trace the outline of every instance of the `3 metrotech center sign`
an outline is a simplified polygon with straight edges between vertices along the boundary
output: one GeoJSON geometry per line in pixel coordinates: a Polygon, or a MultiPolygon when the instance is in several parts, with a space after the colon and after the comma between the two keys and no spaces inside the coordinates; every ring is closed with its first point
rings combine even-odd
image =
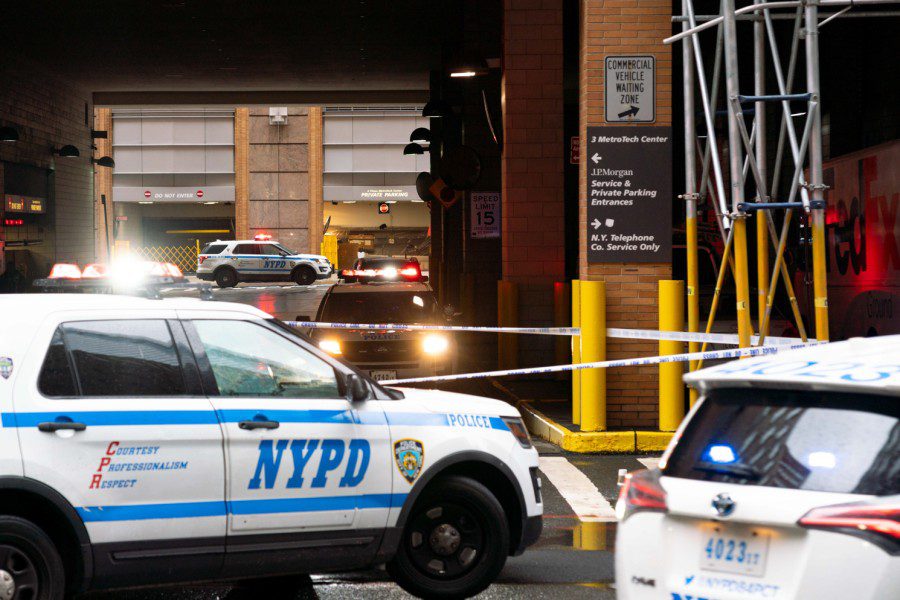
{"type": "Polygon", "coordinates": [[[587,164],[587,263],[671,263],[672,247],[672,151],[671,127],[621,126],[587,127],[587,154],[583,159],[587,164]]]}

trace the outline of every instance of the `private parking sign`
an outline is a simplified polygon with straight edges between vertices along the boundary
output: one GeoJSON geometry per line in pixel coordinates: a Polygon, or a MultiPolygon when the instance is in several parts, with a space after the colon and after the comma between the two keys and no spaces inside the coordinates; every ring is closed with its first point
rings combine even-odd
{"type": "Polygon", "coordinates": [[[605,120],[610,123],[655,123],[655,57],[651,55],[630,55],[628,56],[607,56],[605,63],[605,120]]]}

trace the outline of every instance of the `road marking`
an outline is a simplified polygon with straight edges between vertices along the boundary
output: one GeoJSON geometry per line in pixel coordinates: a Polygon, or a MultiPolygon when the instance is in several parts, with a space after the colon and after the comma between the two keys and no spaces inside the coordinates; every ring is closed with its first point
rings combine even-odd
{"type": "Polygon", "coordinates": [[[660,461],[660,457],[646,457],[636,459],[642,464],[649,469],[653,469],[657,468],[660,461]]]}
{"type": "Polygon", "coordinates": [[[539,466],[541,471],[557,489],[571,507],[581,521],[594,522],[612,522],[616,520],[614,509],[585,474],[569,462],[565,457],[541,456],[539,460],[539,466]]]}

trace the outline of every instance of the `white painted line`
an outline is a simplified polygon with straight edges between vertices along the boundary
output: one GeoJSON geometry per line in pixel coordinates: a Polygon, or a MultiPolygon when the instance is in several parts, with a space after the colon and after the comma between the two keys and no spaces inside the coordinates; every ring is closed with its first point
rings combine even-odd
{"type": "Polygon", "coordinates": [[[541,456],[539,460],[539,466],[542,473],[558,490],[581,521],[596,522],[612,522],[616,521],[613,507],[602,495],[598,489],[585,474],[569,462],[565,457],[541,456]]]}
{"type": "Polygon", "coordinates": [[[642,464],[649,469],[653,469],[657,468],[661,458],[655,457],[646,457],[636,459],[642,464]]]}

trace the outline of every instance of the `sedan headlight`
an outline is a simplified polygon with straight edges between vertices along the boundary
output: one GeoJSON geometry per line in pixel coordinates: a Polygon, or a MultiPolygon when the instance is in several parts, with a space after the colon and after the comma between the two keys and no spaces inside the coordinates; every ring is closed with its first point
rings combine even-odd
{"type": "Polygon", "coordinates": [[[334,355],[338,355],[342,354],[341,344],[338,340],[332,339],[327,339],[319,341],[319,348],[330,354],[334,355]]]}
{"type": "Polygon", "coordinates": [[[527,449],[533,447],[527,430],[521,418],[513,417],[502,417],[503,422],[506,424],[510,431],[522,447],[527,449]]]}
{"type": "Polygon", "coordinates": [[[423,342],[423,351],[428,355],[435,356],[443,354],[449,349],[449,341],[445,336],[432,334],[424,337],[423,342]]]}

